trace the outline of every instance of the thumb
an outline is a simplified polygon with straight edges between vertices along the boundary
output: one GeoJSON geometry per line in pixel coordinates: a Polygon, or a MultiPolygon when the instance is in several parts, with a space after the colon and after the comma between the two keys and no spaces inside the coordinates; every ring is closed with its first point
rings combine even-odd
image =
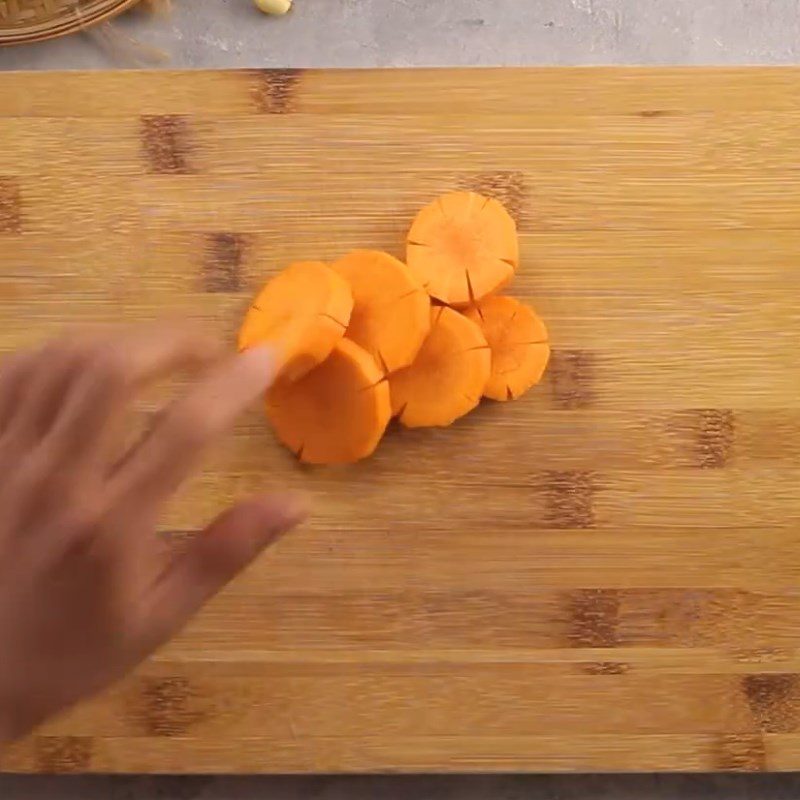
{"type": "Polygon", "coordinates": [[[185,550],[177,554],[157,580],[149,596],[143,622],[148,631],[146,637],[154,647],[171,637],[209,600],[251,563],[261,552],[303,521],[307,514],[306,503],[299,496],[280,494],[251,499],[233,507],[225,512],[193,540],[185,550]]]}

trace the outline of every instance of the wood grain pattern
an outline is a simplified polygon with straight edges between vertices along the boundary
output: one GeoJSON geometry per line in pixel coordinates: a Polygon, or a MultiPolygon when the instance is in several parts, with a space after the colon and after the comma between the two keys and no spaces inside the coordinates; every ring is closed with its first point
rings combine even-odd
{"type": "Polygon", "coordinates": [[[20,191],[17,180],[0,177],[0,234],[14,234],[19,233],[22,216],[20,191]]]}
{"type": "Polygon", "coordinates": [[[140,0],[0,0],[0,45],[9,45],[35,42],[83,30],[106,19],[115,16],[140,0]]]}
{"type": "MultiPolygon", "coordinates": [[[[507,202],[521,225],[522,267],[513,291],[538,307],[551,329],[555,356],[544,385],[518,403],[484,406],[446,431],[391,431],[374,459],[346,470],[302,470],[275,444],[256,409],[216,448],[164,517],[164,530],[189,534],[237,497],[275,484],[306,490],[316,504],[312,523],[267,554],[127,682],[48,725],[2,757],[4,769],[25,771],[262,772],[413,770],[787,770],[800,768],[800,370],[798,129],[800,70],[573,70],[9,74],[0,91],[0,350],[25,346],[72,323],[185,313],[231,339],[250,296],[267,276],[294,259],[335,257],[356,246],[397,252],[414,211],[439,192],[458,187],[479,189],[507,202]]],[[[160,395],[141,401],[145,415],[156,410],[160,395]]]]}

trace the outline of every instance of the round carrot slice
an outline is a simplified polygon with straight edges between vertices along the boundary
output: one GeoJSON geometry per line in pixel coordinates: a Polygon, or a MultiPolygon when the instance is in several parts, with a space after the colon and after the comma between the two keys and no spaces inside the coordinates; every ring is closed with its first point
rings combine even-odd
{"type": "Polygon", "coordinates": [[[483,332],[491,350],[491,375],[483,395],[501,401],[514,399],[522,395],[540,381],[546,369],[550,355],[547,330],[543,322],[531,308],[508,296],[494,296],[485,299],[465,312],[466,316],[477,324],[483,332]]]}
{"type": "Polygon", "coordinates": [[[273,343],[278,349],[278,375],[291,380],[297,379],[325,360],[342,337],[349,322],[354,300],[349,285],[338,273],[322,262],[298,262],[289,266],[264,286],[248,310],[239,333],[238,344],[240,351],[265,342],[273,343]]]}
{"type": "Polygon", "coordinates": [[[373,358],[357,344],[345,338],[337,343],[328,359],[297,381],[276,383],[267,395],[267,413],[279,440],[298,456],[301,461],[311,464],[337,464],[354,462],[373,454],[392,415],[388,384],[373,358]]]}
{"type": "Polygon", "coordinates": [[[476,407],[480,400],[490,375],[491,361],[490,351],[484,335],[476,324],[449,307],[438,306],[431,309],[431,330],[413,364],[389,377],[393,414],[398,416],[401,423],[408,427],[447,426],[476,407]]]}
{"type": "Polygon", "coordinates": [[[423,287],[404,264],[388,254],[379,251],[360,250],[352,252],[331,266],[350,284],[354,301],[353,312],[345,335],[369,352],[387,373],[406,367],[412,363],[430,329],[430,300],[423,287]]]}
{"type": "Polygon", "coordinates": [[[519,254],[516,224],[501,203],[472,192],[457,192],[442,196],[419,212],[408,234],[407,241],[407,261],[409,268],[421,282],[431,296],[449,305],[462,307],[479,300],[505,286],[512,278],[519,262],[519,254]]]}

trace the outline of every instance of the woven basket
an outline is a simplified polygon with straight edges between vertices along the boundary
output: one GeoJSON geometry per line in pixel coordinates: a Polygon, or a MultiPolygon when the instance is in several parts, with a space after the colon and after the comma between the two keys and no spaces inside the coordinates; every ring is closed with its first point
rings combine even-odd
{"type": "Polygon", "coordinates": [[[140,0],[0,0],[0,45],[20,44],[39,41],[60,36],[86,28],[123,11],[140,0]]]}

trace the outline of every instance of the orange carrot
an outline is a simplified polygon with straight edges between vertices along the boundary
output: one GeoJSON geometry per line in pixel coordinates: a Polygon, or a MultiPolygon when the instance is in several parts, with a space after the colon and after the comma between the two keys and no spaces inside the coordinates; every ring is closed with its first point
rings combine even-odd
{"type": "Polygon", "coordinates": [[[508,296],[494,296],[485,299],[464,313],[479,326],[490,344],[492,364],[491,375],[484,392],[485,396],[498,401],[515,399],[526,392],[540,381],[546,369],[550,354],[547,331],[543,322],[531,308],[508,296]]]}
{"type": "Polygon", "coordinates": [[[377,446],[392,415],[388,384],[374,359],[358,345],[348,339],[340,339],[327,360],[297,381],[277,383],[270,391],[267,398],[267,414],[273,425],[278,439],[304,462],[312,464],[331,464],[350,463],[369,456],[377,446]]]}
{"type": "Polygon", "coordinates": [[[430,328],[430,300],[424,289],[404,264],[390,255],[378,251],[356,250],[331,265],[350,285],[354,300],[353,312],[345,335],[369,352],[386,372],[392,372],[410,365],[419,351],[430,328]]]}
{"type": "Polygon", "coordinates": [[[288,267],[265,285],[247,312],[239,334],[238,349],[243,350],[258,344],[270,342],[277,346],[280,360],[278,374],[290,380],[299,378],[324,361],[342,337],[349,322],[353,306],[353,299],[349,285],[339,274],[322,262],[298,262],[288,267]]]}
{"type": "Polygon", "coordinates": [[[418,278],[431,296],[449,305],[463,307],[499,290],[511,280],[518,265],[519,255],[516,224],[501,203],[472,192],[457,192],[442,196],[419,212],[408,234],[407,241],[407,261],[409,268],[418,278]]]}
{"type": "Polygon", "coordinates": [[[489,347],[479,327],[473,322],[454,310],[442,305],[431,308],[431,329],[413,365],[389,376],[393,414],[398,416],[401,423],[408,427],[447,426],[477,406],[490,375],[491,359],[489,347]]]}

